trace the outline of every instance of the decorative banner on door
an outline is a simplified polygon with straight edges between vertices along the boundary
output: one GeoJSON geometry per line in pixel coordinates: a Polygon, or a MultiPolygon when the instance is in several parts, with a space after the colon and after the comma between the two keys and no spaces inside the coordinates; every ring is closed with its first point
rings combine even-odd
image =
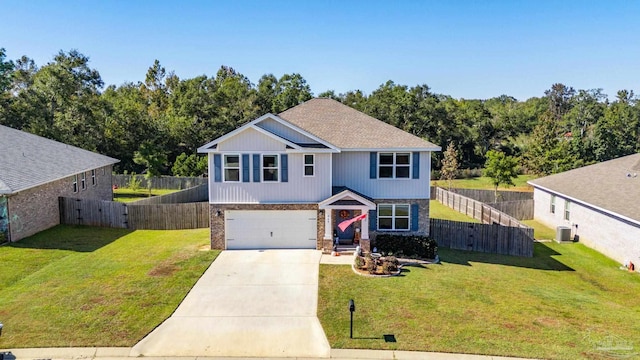
{"type": "Polygon", "coordinates": [[[354,218],[347,220],[341,222],[338,226],[342,232],[344,232],[348,226],[357,221],[359,221],[364,219],[367,217],[367,213],[362,214],[354,218]]]}

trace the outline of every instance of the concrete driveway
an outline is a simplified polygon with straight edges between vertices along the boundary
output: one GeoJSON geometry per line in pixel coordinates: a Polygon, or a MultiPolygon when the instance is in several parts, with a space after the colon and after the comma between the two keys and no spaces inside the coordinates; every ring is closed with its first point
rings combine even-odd
{"type": "Polygon", "coordinates": [[[132,348],[131,356],[210,356],[233,357],[330,357],[330,346],[317,317],[318,275],[321,252],[316,250],[247,250],[243,251],[223,251],[198,281],[176,310],[173,315],[132,348]]]}

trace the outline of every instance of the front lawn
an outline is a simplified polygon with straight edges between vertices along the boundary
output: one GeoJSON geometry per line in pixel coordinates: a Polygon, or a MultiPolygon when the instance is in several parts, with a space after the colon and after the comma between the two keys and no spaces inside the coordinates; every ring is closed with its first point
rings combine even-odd
{"type": "MultiPolygon", "coordinates": [[[[463,179],[458,179],[452,180],[451,188],[483,189],[488,190],[495,190],[490,178],[482,176],[484,177],[479,177],[463,179]]],[[[537,177],[533,175],[519,175],[514,181],[515,186],[500,186],[498,190],[517,191],[533,191],[533,188],[526,182],[537,177]]],[[[442,180],[433,180],[431,185],[441,187],[448,190],[448,181],[442,180]]]]}
{"type": "Polygon", "coordinates": [[[331,346],[337,348],[363,348],[429,351],[559,359],[600,358],[605,354],[595,346],[612,339],[633,346],[636,353],[640,351],[640,275],[619,270],[619,264],[580,244],[536,243],[534,258],[524,258],[442,249],[438,250],[443,264],[406,268],[402,276],[390,278],[369,278],[355,275],[349,267],[321,265],[318,314],[331,346]],[[354,339],[349,339],[349,299],[354,299],[356,305],[354,339]],[[392,335],[397,342],[385,342],[385,335],[392,335]]]}
{"type": "MultiPolygon", "coordinates": [[[[129,188],[119,188],[113,190],[114,197],[114,201],[121,202],[131,202],[147,198],[149,197],[149,189],[144,188],[133,190],[129,188]]],[[[160,196],[179,191],[180,190],[156,189],[151,189],[151,196],[160,196]]]]}
{"type": "Polygon", "coordinates": [[[0,342],[0,348],[111,346],[132,346],[169,316],[217,255],[219,251],[208,251],[209,229],[163,231],[59,226],[18,242],[0,247],[0,322],[5,323],[0,342]]]}

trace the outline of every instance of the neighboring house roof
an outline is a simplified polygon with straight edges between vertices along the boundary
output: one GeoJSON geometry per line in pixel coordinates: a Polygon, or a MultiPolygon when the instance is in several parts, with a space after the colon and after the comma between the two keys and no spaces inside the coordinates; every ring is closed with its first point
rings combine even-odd
{"type": "Polygon", "coordinates": [[[409,149],[433,151],[438,151],[442,149],[436,145],[370,116],[332,99],[326,98],[314,98],[278,114],[280,118],[344,150],[395,149],[409,149]]]}
{"type": "Polygon", "coordinates": [[[527,182],[536,188],[551,192],[570,199],[622,217],[632,221],[640,223],[640,175],[640,154],[635,154],[556,174],[527,182]]]}
{"type": "Polygon", "coordinates": [[[0,125],[0,194],[11,194],[76,174],[120,162],[118,160],[73,146],[0,125]]]}

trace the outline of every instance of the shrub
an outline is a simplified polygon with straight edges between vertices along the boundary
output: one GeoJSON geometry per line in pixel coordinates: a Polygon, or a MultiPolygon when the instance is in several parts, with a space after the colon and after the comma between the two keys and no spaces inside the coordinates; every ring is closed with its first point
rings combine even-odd
{"type": "Polygon", "coordinates": [[[395,264],[389,261],[384,261],[382,266],[382,270],[384,274],[388,274],[387,275],[397,271],[398,270],[398,266],[395,264]]]}
{"type": "Polygon", "coordinates": [[[397,266],[399,263],[398,259],[394,256],[390,256],[386,258],[385,257],[385,261],[393,264],[397,266]]]}
{"type": "Polygon", "coordinates": [[[355,261],[354,263],[355,267],[359,269],[364,268],[365,264],[365,260],[363,257],[357,256],[355,257],[355,261]]]}
{"type": "Polygon", "coordinates": [[[7,235],[2,231],[0,231],[0,244],[7,242],[7,235]]]}
{"type": "Polygon", "coordinates": [[[369,259],[365,259],[365,263],[366,269],[368,272],[372,274],[376,272],[377,268],[377,266],[374,260],[370,258],[369,259]]]}
{"type": "Polygon", "coordinates": [[[382,252],[412,257],[416,257],[432,259],[437,255],[437,245],[436,241],[425,236],[420,236],[412,235],[406,236],[394,234],[378,234],[375,240],[375,246],[382,252]]]}

